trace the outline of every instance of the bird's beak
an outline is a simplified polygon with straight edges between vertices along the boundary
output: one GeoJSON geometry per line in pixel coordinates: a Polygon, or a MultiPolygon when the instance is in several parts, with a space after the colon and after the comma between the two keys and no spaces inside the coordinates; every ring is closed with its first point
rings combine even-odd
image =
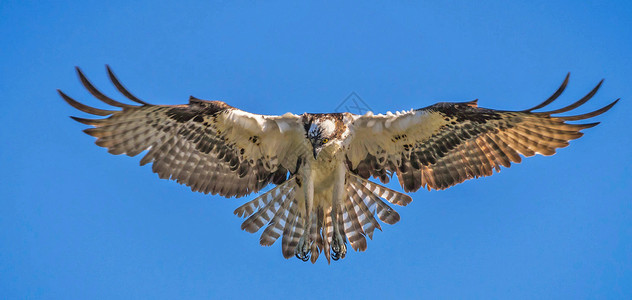
{"type": "Polygon", "coordinates": [[[313,147],[313,153],[314,159],[317,159],[318,153],[320,152],[321,148],[319,147],[313,147]]]}
{"type": "Polygon", "coordinates": [[[321,143],[317,142],[313,143],[312,142],[312,146],[314,159],[317,159],[318,154],[319,154],[323,147],[323,145],[321,143]]]}

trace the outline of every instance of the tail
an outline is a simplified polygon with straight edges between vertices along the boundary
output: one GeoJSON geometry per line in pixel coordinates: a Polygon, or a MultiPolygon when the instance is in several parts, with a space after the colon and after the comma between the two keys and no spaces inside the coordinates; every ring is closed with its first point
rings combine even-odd
{"type": "Polygon", "coordinates": [[[260,240],[260,244],[264,246],[271,246],[282,234],[283,252],[284,257],[288,258],[294,255],[295,249],[298,242],[304,231],[302,218],[298,201],[295,196],[298,187],[296,183],[295,176],[291,178],[273,189],[246,203],[235,210],[234,214],[240,217],[248,217],[241,225],[242,229],[251,233],[255,233],[264,226],[267,226],[261,235],[260,240]]]}
{"type": "Polygon", "coordinates": [[[326,258],[330,263],[331,255],[331,249],[333,233],[333,222],[339,222],[339,227],[343,230],[342,234],[344,239],[349,242],[352,248],[357,251],[365,251],[367,247],[366,235],[371,239],[375,229],[382,230],[378,221],[376,220],[375,215],[383,222],[391,225],[397,223],[400,219],[400,215],[381,199],[383,199],[393,204],[404,206],[408,204],[413,200],[410,196],[393,190],[358,176],[354,174],[348,173],[346,183],[346,196],[335,218],[331,214],[331,206],[326,210],[324,215],[319,214],[318,224],[321,244],[317,247],[324,252],[326,258]]]}
{"type": "Polygon", "coordinates": [[[346,236],[349,240],[352,247],[357,251],[362,251],[366,250],[366,243],[364,237],[366,234],[371,240],[375,229],[381,230],[381,227],[375,218],[375,213],[382,222],[392,225],[396,223],[400,220],[400,215],[381,199],[387,200],[390,203],[402,206],[408,205],[412,200],[410,196],[393,190],[353,174],[349,174],[347,180],[347,196],[344,207],[344,215],[349,215],[354,225],[348,227],[346,221],[344,227],[346,236]],[[359,242],[354,244],[354,240],[359,242]],[[355,239],[351,237],[359,237],[355,239]]]}
{"type": "Polygon", "coordinates": [[[292,177],[282,184],[237,208],[234,212],[238,216],[247,218],[241,225],[242,229],[253,233],[266,226],[260,238],[260,245],[269,246],[273,244],[282,236],[282,249],[284,257],[288,258],[295,255],[296,247],[305,230],[309,230],[309,235],[312,242],[311,260],[314,264],[322,251],[330,264],[333,235],[333,222],[338,222],[344,240],[349,242],[352,248],[357,251],[364,251],[367,247],[366,235],[371,239],[376,228],[381,230],[381,226],[376,219],[375,214],[383,223],[394,224],[400,220],[400,215],[381,199],[383,199],[393,204],[404,206],[412,201],[411,197],[350,173],[347,176],[345,189],[346,195],[336,216],[332,216],[332,207],[314,207],[312,222],[308,228],[304,228],[303,201],[297,191],[300,187],[296,183],[296,179],[292,177]]]}

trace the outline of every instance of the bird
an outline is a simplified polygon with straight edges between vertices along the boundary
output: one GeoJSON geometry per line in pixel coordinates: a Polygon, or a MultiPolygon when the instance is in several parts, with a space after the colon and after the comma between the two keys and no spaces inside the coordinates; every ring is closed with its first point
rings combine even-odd
{"type": "Polygon", "coordinates": [[[78,66],[76,71],[83,86],[97,99],[114,108],[109,110],[88,106],[57,90],[59,94],[69,105],[85,113],[104,118],[86,118],[71,116],[74,120],[91,127],[83,131],[96,139],[96,145],[105,147],[110,154],[134,156],[144,153],[139,165],[152,164],[152,169],[160,178],[174,180],[189,187],[192,191],[237,198],[271,188],[234,210],[234,214],[245,219],[241,225],[242,230],[253,233],[263,229],[259,241],[262,246],[270,246],[280,238],[284,258],[295,257],[315,263],[322,252],[328,262],[345,258],[348,245],[357,252],[367,250],[367,237],[371,240],[376,229],[382,230],[380,222],[393,225],[400,220],[400,215],[389,205],[407,206],[413,199],[407,194],[421,189],[442,190],[470,179],[488,176],[537,153],[548,157],[583,135],[582,130],[596,126],[600,122],[570,123],[596,117],[611,109],[620,99],[592,112],[563,116],[559,114],[573,111],[591,99],[602,85],[603,79],[587,94],[576,102],[555,110],[541,111],[560,96],[568,84],[570,72],[559,87],[546,101],[528,109],[517,111],[490,109],[479,107],[476,100],[463,102],[442,102],[422,108],[383,114],[354,114],[349,112],[264,115],[247,112],[220,101],[208,101],[191,96],[187,105],[153,105],[138,98],[123,86],[110,67],[106,65],[108,77],[119,92],[134,104],[120,102],[105,95],[92,84],[78,66]],[[393,177],[397,178],[403,192],[384,187],[393,177]]]}

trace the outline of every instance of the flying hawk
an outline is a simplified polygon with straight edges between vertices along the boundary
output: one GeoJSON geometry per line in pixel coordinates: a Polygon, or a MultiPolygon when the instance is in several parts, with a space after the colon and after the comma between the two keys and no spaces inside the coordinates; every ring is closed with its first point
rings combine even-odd
{"type": "Polygon", "coordinates": [[[139,164],[153,163],[152,170],[162,178],[172,179],[196,191],[231,197],[239,197],[258,192],[271,183],[276,187],[235,209],[234,214],[247,218],[240,227],[252,234],[265,226],[260,238],[261,245],[269,246],[282,236],[282,252],[285,258],[293,256],[314,263],[322,251],[329,262],[345,257],[347,241],[355,251],[364,251],[367,247],[366,237],[372,238],[375,229],[382,229],[378,219],[387,224],[396,224],[401,216],[386,203],[404,206],[412,201],[411,197],[369,180],[371,176],[386,184],[394,174],[405,192],[414,192],[421,188],[442,190],[469,179],[492,175],[493,171],[521,161],[521,156],[552,155],[559,148],[569,146],[569,141],[582,136],[581,130],[595,126],[600,123],[571,124],[566,122],[588,119],[609,111],[619,99],[596,111],[572,116],[557,116],[585,104],[597,91],[602,82],[577,102],[559,109],[543,112],[533,112],[550,104],[562,93],[568,82],[568,75],[555,93],[540,105],[521,111],[496,110],[477,107],[477,100],[457,103],[439,103],[423,108],[387,114],[318,113],[286,114],[279,116],[260,115],[243,111],[220,101],[208,101],[190,97],[188,105],[152,105],[137,98],[123,86],[107,65],[107,72],[112,83],[125,97],[139,105],[131,105],[113,100],[96,89],[77,67],[77,73],[83,85],[94,97],[121,110],[104,110],[85,105],[57,90],[66,102],[80,111],[107,118],[95,119],[72,117],[76,121],[93,127],[83,131],[97,138],[96,145],[107,148],[109,153],[135,156],[147,150],[139,164]]]}

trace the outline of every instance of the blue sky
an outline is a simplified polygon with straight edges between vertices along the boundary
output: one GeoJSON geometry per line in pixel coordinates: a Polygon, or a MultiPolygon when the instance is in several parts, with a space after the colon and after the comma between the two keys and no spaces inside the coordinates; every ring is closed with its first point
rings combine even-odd
{"type": "Polygon", "coordinates": [[[442,4],[373,1],[304,3],[239,1],[184,1],[176,6],[148,1],[80,1],[1,1],[0,6],[0,94],[3,105],[0,156],[0,298],[57,299],[279,297],[319,298],[323,297],[488,298],[625,298],[632,293],[632,168],[628,116],[632,101],[632,4],[628,1],[447,1],[442,4]],[[231,211],[252,197],[232,199],[193,193],[186,187],[158,178],[148,166],[138,167],[139,158],[109,155],[80,130],[86,127],[69,119],[69,115],[83,116],[58,98],[57,88],[88,104],[99,105],[81,86],[72,68],[78,65],[103,92],[122,100],[107,79],[104,65],[109,63],[126,86],[140,98],[156,104],[184,104],[190,95],[205,99],[220,99],[249,112],[272,114],[332,111],[353,91],[377,112],[423,107],[439,101],[463,101],[478,98],[482,107],[523,110],[540,102],[553,93],[570,70],[570,84],[555,108],[580,98],[604,77],[604,87],[581,112],[591,111],[621,97],[623,101],[597,120],[603,123],[552,157],[533,157],[487,178],[468,181],[445,191],[417,191],[412,205],[397,208],[403,220],[393,226],[385,225],[363,253],[351,252],[344,260],[327,265],[323,258],[314,265],[282,257],[279,243],[267,248],[258,245],[258,236],[240,230],[240,221],[231,211]]]}

